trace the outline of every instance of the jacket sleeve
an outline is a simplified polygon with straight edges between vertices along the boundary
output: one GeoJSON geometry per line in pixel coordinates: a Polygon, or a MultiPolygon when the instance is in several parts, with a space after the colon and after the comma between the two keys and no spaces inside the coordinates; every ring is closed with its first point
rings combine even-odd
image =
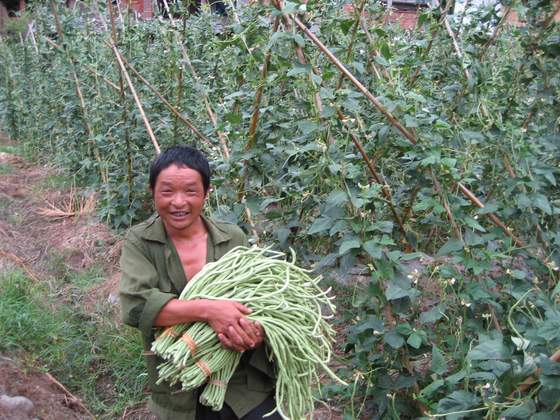
{"type": "Polygon", "coordinates": [[[120,258],[121,276],[119,291],[122,321],[126,324],[139,329],[146,338],[151,336],[154,321],[163,306],[170,300],[177,297],[174,293],[165,293],[158,289],[159,277],[156,268],[140,244],[129,236],[125,241],[120,258]]]}

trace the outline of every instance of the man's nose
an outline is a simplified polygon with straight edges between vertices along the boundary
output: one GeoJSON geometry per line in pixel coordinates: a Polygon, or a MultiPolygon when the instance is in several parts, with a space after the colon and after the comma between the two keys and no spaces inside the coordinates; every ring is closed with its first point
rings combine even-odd
{"type": "Polygon", "coordinates": [[[182,192],[178,192],[180,193],[174,194],[171,204],[177,207],[179,207],[185,205],[187,201],[186,198],[185,194],[182,193],[182,192]]]}

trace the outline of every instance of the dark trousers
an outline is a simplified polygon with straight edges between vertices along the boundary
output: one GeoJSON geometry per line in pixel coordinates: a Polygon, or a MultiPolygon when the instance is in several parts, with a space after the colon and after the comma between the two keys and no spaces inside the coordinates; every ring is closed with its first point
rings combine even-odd
{"type": "MultiPolygon", "coordinates": [[[[196,420],[258,420],[262,420],[264,415],[275,409],[276,403],[274,396],[271,395],[262,403],[240,419],[238,419],[232,409],[224,403],[222,410],[218,412],[212,410],[212,409],[201,404],[197,404],[196,420]]],[[[276,412],[273,414],[263,419],[266,420],[281,420],[281,416],[276,412]]]]}

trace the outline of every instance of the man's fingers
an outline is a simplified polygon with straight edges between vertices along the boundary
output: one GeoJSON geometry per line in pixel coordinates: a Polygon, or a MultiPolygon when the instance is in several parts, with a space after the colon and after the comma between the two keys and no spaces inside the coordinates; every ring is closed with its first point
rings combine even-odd
{"type": "Polygon", "coordinates": [[[244,314],[249,314],[253,311],[251,309],[244,305],[238,302],[234,302],[237,309],[244,314]]]}
{"type": "Polygon", "coordinates": [[[218,334],[218,338],[224,347],[230,350],[241,352],[243,351],[243,349],[236,345],[224,334],[219,333],[221,334],[218,334]]]}
{"type": "Polygon", "coordinates": [[[229,326],[228,330],[228,334],[229,338],[233,340],[236,344],[245,348],[251,348],[255,346],[255,340],[249,336],[239,324],[229,326]]]}

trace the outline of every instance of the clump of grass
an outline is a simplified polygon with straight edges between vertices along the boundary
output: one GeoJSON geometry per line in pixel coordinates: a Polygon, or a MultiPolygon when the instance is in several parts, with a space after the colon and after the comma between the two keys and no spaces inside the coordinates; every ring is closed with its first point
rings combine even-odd
{"type": "Polygon", "coordinates": [[[38,284],[31,281],[21,272],[13,271],[0,274],[0,322],[4,331],[0,346],[0,351],[5,352],[18,350],[25,355],[26,361],[47,370],[84,400],[85,404],[94,413],[112,418],[122,413],[125,407],[136,403],[141,400],[145,382],[143,362],[141,356],[141,345],[137,336],[132,330],[122,327],[108,315],[87,313],[78,304],[60,305],[55,304],[51,292],[45,284],[38,284]]]}
{"type": "Polygon", "coordinates": [[[2,163],[4,164],[0,164],[0,174],[11,174],[13,171],[13,166],[8,163],[2,163]]]}

